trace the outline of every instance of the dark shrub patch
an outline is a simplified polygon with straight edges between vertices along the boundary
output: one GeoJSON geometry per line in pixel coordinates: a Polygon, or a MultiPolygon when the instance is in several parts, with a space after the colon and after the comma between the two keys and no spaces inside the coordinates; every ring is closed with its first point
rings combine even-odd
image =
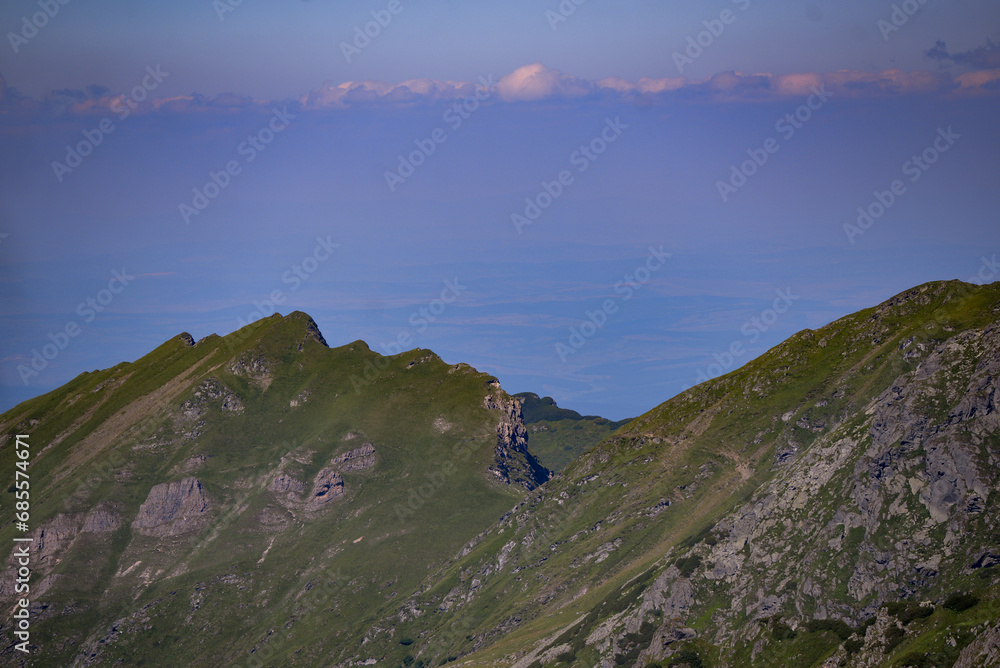
{"type": "Polygon", "coordinates": [[[899,621],[905,625],[916,619],[925,618],[933,614],[934,610],[933,606],[924,607],[918,603],[911,601],[899,601],[883,604],[889,614],[896,617],[899,621]]]}
{"type": "Polygon", "coordinates": [[[687,578],[701,565],[701,559],[697,556],[693,556],[685,558],[679,559],[674,563],[680,571],[681,576],[687,578]]]}
{"type": "Polygon", "coordinates": [[[691,668],[704,668],[705,664],[704,663],[696,651],[692,649],[683,649],[671,659],[667,666],[670,667],[686,664],[691,668]]]}
{"type": "Polygon", "coordinates": [[[840,620],[825,619],[823,620],[812,620],[805,625],[807,630],[812,632],[823,631],[831,632],[837,635],[841,641],[845,641],[855,633],[854,629],[844,622],[840,620]]]}
{"type": "Polygon", "coordinates": [[[901,628],[894,626],[887,630],[885,637],[885,652],[886,654],[890,653],[901,643],[905,636],[905,631],[901,628]]]}
{"type": "Polygon", "coordinates": [[[943,604],[944,608],[957,612],[961,612],[973,607],[979,603],[979,598],[971,594],[956,592],[947,598],[943,604]]]}

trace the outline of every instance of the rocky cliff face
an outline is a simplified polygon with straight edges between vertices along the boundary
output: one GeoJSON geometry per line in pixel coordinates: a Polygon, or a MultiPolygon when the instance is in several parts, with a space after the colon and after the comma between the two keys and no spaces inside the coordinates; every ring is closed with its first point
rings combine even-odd
{"type": "Polygon", "coordinates": [[[324,468],[317,475],[305,505],[305,510],[314,512],[319,510],[331,501],[342,496],[344,492],[344,482],[340,473],[332,468],[324,468]]]}
{"type": "Polygon", "coordinates": [[[547,481],[551,475],[527,449],[528,438],[521,411],[521,403],[501,390],[498,382],[492,381],[493,392],[485,398],[484,405],[488,410],[500,412],[500,418],[496,428],[497,436],[494,462],[489,471],[505,484],[517,484],[530,491],[547,481]]]}
{"type": "Polygon", "coordinates": [[[976,628],[975,638],[962,651],[959,657],[954,664],[952,668],[975,668],[988,667],[1000,665],[1000,623],[976,628]]]}
{"type": "Polygon", "coordinates": [[[150,491],[145,501],[140,507],[137,515],[132,524],[133,529],[144,535],[161,537],[175,535],[200,528],[207,519],[209,508],[208,499],[201,482],[192,476],[183,480],[155,485],[150,491]]]}

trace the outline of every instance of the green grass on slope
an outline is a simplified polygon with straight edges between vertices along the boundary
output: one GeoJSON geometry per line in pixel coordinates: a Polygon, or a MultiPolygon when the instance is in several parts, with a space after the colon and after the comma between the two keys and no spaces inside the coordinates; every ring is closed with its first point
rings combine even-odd
{"type": "MultiPolygon", "coordinates": [[[[127,521],[113,534],[79,534],[53,571],[58,585],[42,600],[61,614],[36,617],[32,638],[39,643],[36,660],[68,666],[79,653],[96,642],[98,666],[124,661],[131,665],[239,665],[265,655],[271,665],[328,665],[334,656],[353,656],[376,623],[425,577],[428,569],[454,555],[470,538],[494,523],[524,492],[490,481],[497,416],[482,405],[490,377],[465,367],[452,368],[425,350],[383,359],[360,342],[330,350],[307,338],[302,318],[295,315],[258,322],[234,340],[212,337],[194,348],[174,339],[136,362],[81,377],[54,393],[15,408],[0,420],[23,422],[33,430],[32,489],[38,491],[32,526],[67,511],[83,512],[107,500],[127,521]],[[365,442],[375,444],[377,463],[373,469],[344,473],[345,495],[314,516],[288,513],[264,484],[279,466],[306,483],[334,456],[365,442]],[[154,484],[180,479],[193,474],[202,482],[211,505],[206,525],[194,534],[159,539],[140,535],[128,524],[154,484]],[[52,477],[80,455],[73,447],[115,417],[192,368],[191,385],[177,396],[150,405],[135,423],[58,482],[52,477]],[[206,402],[204,413],[194,421],[179,420],[179,407],[209,377],[237,395],[244,406],[241,412],[221,412],[219,400],[206,402]],[[228,364],[233,359],[266,359],[269,379],[234,375],[228,364]],[[80,408],[94,413],[60,444],[40,454],[46,444],[80,418],[80,408]],[[101,382],[123,378],[119,385],[92,392],[101,382]],[[196,456],[204,461],[190,474],[183,469],[196,456]],[[192,440],[183,435],[192,428],[201,433],[192,440]]],[[[389,655],[402,662],[407,649],[396,642],[389,655]]],[[[4,464],[9,469],[11,448],[3,448],[4,464]]],[[[10,527],[0,533],[10,544],[10,527]]]]}
{"type": "MultiPolygon", "coordinates": [[[[884,304],[849,316],[815,331],[805,330],[735,371],[686,392],[633,421],[578,460],[542,490],[545,501],[525,512],[520,533],[497,534],[450,568],[448,573],[485,568],[503,547],[535,532],[545,534],[541,547],[513,548],[507,570],[484,580],[474,601],[455,613],[427,615],[420,622],[426,630],[441,627],[460,615],[482,621],[469,636],[488,646],[466,658],[472,666],[527,649],[582,614],[629,580],[672,553],[669,562],[684,555],[684,538],[711,535],[704,530],[743,503],[779,470],[776,456],[794,444],[800,452],[837,424],[849,424],[864,406],[920,360],[907,360],[899,351],[922,342],[930,348],[960,331],[994,322],[1000,285],[980,287],[950,281],[919,286],[884,304]],[[583,559],[602,544],[621,539],[621,546],[601,561],[583,559]],[[653,519],[642,512],[666,497],[673,504],[653,519]]],[[[804,661],[818,660],[829,647],[827,631],[806,634],[794,651],[804,661]]],[[[702,634],[711,634],[715,623],[698,605],[688,622],[702,634]]],[[[424,647],[433,647],[436,637],[429,631],[424,647]]],[[[466,654],[470,643],[453,647],[466,654]]]]}
{"type": "Polygon", "coordinates": [[[526,392],[512,395],[521,400],[523,417],[529,436],[528,449],[549,469],[557,472],[562,470],[572,461],[629,422],[629,420],[613,421],[597,416],[583,416],[575,411],[558,407],[551,397],[540,398],[537,394],[526,392]]]}

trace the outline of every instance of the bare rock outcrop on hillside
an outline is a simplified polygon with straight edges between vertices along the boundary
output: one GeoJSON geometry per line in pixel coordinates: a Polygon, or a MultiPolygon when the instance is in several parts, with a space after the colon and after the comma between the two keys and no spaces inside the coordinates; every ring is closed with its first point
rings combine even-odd
{"type": "Polygon", "coordinates": [[[497,411],[501,414],[496,428],[497,439],[494,462],[489,470],[504,484],[518,484],[529,490],[533,490],[551,477],[551,472],[543,466],[527,449],[528,436],[523,419],[520,402],[503,392],[495,379],[489,382],[495,391],[485,397],[484,404],[487,409],[497,411]]]}
{"type": "Polygon", "coordinates": [[[85,514],[82,530],[83,532],[96,533],[104,533],[114,531],[121,527],[123,521],[121,516],[106,504],[102,504],[85,514]]]}
{"type": "MultiPolygon", "coordinates": [[[[82,534],[102,534],[114,531],[122,526],[123,520],[116,508],[110,503],[102,503],[85,513],[61,513],[43,523],[35,529],[31,536],[33,540],[30,548],[35,572],[34,576],[40,580],[53,570],[63,555],[82,534]]],[[[9,569],[0,575],[0,600],[15,598],[14,584],[16,580],[15,569],[9,569]]]]}
{"type": "Polygon", "coordinates": [[[266,391],[274,379],[272,364],[262,353],[247,352],[232,360],[227,366],[227,370],[234,375],[246,378],[266,391]]]}
{"type": "Polygon", "coordinates": [[[983,666],[991,666],[1000,665],[1000,622],[981,631],[977,628],[977,637],[969,646],[965,647],[952,668],[979,668],[983,666]]]}
{"type": "Polygon", "coordinates": [[[175,535],[199,528],[207,518],[209,503],[201,482],[192,476],[178,481],[156,485],[150,491],[146,500],[141,506],[132,526],[137,532],[145,535],[158,537],[175,535]]]}
{"type": "Polygon", "coordinates": [[[339,455],[332,460],[331,467],[343,472],[368,469],[375,465],[375,449],[372,443],[365,443],[364,445],[339,455]]]}
{"type": "Polygon", "coordinates": [[[224,412],[229,412],[239,414],[245,410],[242,400],[223,383],[215,377],[202,381],[194,392],[191,398],[181,404],[181,413],[182,419],[189,422],[197,420],[204,416],[210,405],[216,405],[224,412]]]}
{"type": "MultiPolygon", "coordinates": [[[[862,410],[859,423],[835,425],[783,469],[746,504],[716,525],[713,539],[676,556],[698,559],[700,564],[690,581],[700,583],[686,604],[693,610],[705,601],[706,587],[724,587],[733,605],[716,613],[713,643],[722,644],[735,636],[751,644],[759,631],[753,626],[739,625],[740,618],[763,619],[782,611],[796,610],[797,617],[842,620],[853,627],[875,614],[883,602],[909,598],[934,586],[943,573],[956,573],[993,563],[982,549],[984,527],[995,535],[996,475],[1000,459],[990,444],[997,434],[996,388],[1000,370],[1000,326],[992,324],[980,330],[966,330],[929,348],[915,369],[898,377],[862,410]],[[838,585],[862,605],[851,606],[831,595],[838,585]],[[815,612],[808,612],[806,601],[814,601],[815,612]]],[[[1000,653],[1000,631],[992,627],[964,652],[957,665],[993,665],[1000,653]]],[[[665,571],[646,593],[645,600],[666,598],[687,580],[673,568],[665,571]]],[[[650,606],[639,606],[618,635],[635,630],[650,606]]],[[[881,651],[867,650],[856,665],[884,665],[881,651]]],[[[666,614],[686,618],[687,609],[656,603],[666,614]]],[[[651,647],[643,660],[658,660],[670,655],[669,651],[651,647]]]]}
{"type": "Polygon", "coordinates": [[[307,484],[285,469],[288,462],[283,462],[275,472],[267,488],[278,497],[279,503],[289,510],[303,509],[307,512],[315,512],[321,510],[330,502],[344,495],[346,491],[342,473],[365,470],[374,467],[376,462],[376,450],[372,443],[366,442],[360,446],[337,455],[314,478],[311,489],[307,496],[302,496],[307,484]]]}
{"type": "Polygon", "coordinates": [[[317,475],[305,506],[306,511],[318,511],[328,503],[344,494],[344,482],[340,473],[329,466],[320,471],[317,475]]]}

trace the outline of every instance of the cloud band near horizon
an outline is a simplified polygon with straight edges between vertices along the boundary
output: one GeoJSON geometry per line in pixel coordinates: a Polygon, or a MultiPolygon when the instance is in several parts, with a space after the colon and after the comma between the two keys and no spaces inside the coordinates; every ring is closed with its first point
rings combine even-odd
{"type": "Polygon", "coordinates": [[[678,102],[763,102],[808,95],[816,88],[840,98],[883,98],[901,96],[931,96],[944,98],[996,96],[1000,91],[1000,68],[976,70],[955,76],[943,71],[904,71],[895,69],[878,72],[843,70],[823,73],[807,72],[786,74],[723,72],[698,81],[686,78],[642,78],[634,82],[616,76],[590,81],[536,63],[521,67],[498,79],[486,73],[476,81],[413,79],[401,82],[367,81],[328,82],[296,99],[264,100],[232,93],[208,96],[196,93],[169,97],[149,97],[136,105],[127,92],[112,96],[104,86],[93,85],[84,90],[58,90],[40,100],[22,95],[0,78],[0,119],[7,119],[6,125],[15,125],[33,117],[105,115],[118,112],[128,100],[133,113],[183,114],[187,113],[228,114],[281,104],[293,104],[305,111],[334,110],[376,105],[404,107],[461,100],[488,86],[494,90],[490,103],[521,103],[571,101],[634,100],[648,104],[678,102]]]}

